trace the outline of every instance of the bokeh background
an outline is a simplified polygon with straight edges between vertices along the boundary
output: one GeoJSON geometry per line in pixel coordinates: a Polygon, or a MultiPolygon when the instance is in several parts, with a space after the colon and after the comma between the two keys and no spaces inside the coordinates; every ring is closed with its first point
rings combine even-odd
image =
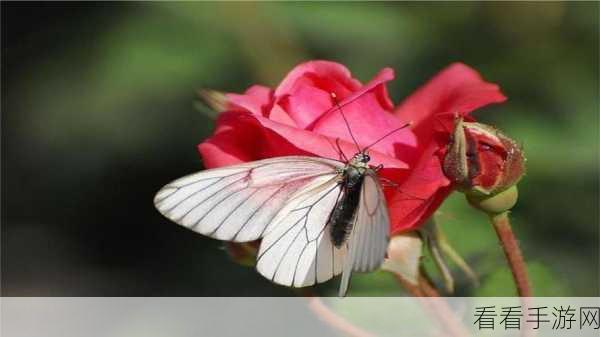
{"type": "MultiPolygon", "coordinates": [[[[203,87],[238,93],[254,83],[275,86],[294,65],[309,59],[330,59],[346,64],[357,78],[366,81],[385,65],[395,68],[397,77],[388,88],[397,103],[449,63],[459,60],[479,70],[487,80],[500,84],[509,101],[477,112],[479,120],[497,126],[524,144],[528,160],[528,174],[520,185],[521,198],[513,213],[514,226],[529,264],[536,296],[599,296],[599,142],[598,97],[599,3],[298,3],[2,3],[2,296],[266,296],[293,295],[291,290],[270,284],[252,269],[232,263],[218,241],[207,239],[168,221],[152,208],[153,194],[167,181],[202,168],[195,146],[210,134],[214,124],[206,110],[198,106],[196,92],[203,87]]],[[[455,268],[458,296],[514,296],[512,280],[494,233],[484,216],[470,209],[459,194],[446,201],[437,217],[452,244],[481,276],[481,287],[473,287],[455,268]]],[[[403,295],[391,275],[379,272],[355,277],[350,295],[403,295]]],[[[330,282],[317,289],[321,294],[334,294],[338,282],[330,282]]],[[[424,262],[436,278],[430,258],[424,262]]]]}

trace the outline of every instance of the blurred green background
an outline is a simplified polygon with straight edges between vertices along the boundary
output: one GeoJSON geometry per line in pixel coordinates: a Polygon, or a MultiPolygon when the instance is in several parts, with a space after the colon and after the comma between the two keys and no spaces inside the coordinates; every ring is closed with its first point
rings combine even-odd
{"type": "MultiPolygon", "coordinates": [[[[211,133],[214,121],[193,106],[199,87],[239,93],[256,82],[274,87],[295,64],[311,59],[330,59],[346,64],[356,77],[365,82],[386,65],[396,69],[396,79],[388,88],[396,104],[449,63],[459,60],[479,70],[486,79],[499,84],[509,99],[506,103],[477,111],[476,116],[482,121],[497,126],[524,144],[528,160],[528,174],[520,185],[521,198],[513,213],[514,226],[529,264],[536,296],[599,296],[599,236],[598,3],[158,3],[2,3],[2,295],[56,296],[111,295],[154,296],[245,296],[292,295],[292,290],[270,284],[253,270],[231,262],[218,241],[208,239],[169,222],[153,209],[152,195],[167,181],[202,168],[195,146],[211,133]]],[[[452,244],[481,276],[481,286],[474,289],[456,269],[457,295],[514,296],[511,278],[493,231],[484,216],[470,209],[459,194],[444,203],[438,218],[452,244]]],[[[403,293],[390,275],[380,272],[355,276],[350,295],[398,295],[403,293]]],[[[323,294],[334,294],[338,282],[330,282],[317,289],[323,294]]],[[[433,273],[430,258],[424,260],[433,273]]]]}

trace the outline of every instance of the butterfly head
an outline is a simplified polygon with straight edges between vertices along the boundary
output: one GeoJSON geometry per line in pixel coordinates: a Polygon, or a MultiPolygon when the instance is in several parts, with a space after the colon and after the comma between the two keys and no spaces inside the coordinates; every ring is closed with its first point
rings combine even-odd
{"type": "Polygon", "coordinates": [[[361,151],[354,155],[352,159],[350,161],[350,165],[357,167],[368,167],[367,163],[369,162],[371,158],[370,158],[369,154],[365,151],[361,151]]]}

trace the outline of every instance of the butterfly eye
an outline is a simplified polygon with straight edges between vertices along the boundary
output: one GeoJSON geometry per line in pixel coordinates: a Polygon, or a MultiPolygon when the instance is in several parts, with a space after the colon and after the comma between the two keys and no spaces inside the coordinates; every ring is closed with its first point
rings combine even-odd
{"type": "Polygon", "coordinates": [[[371,158],[370,157],[368,154],[364,154],[363,158],[365,162],[366,162],[370,161],[371,158]]]}

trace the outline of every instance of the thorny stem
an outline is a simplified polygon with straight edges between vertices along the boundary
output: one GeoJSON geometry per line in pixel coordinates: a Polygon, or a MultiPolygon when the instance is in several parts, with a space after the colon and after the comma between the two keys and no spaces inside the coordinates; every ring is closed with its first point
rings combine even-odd
{"type": "Polygon", "coordinates": [[[492,223],[502,246],[509,265],[513,275],[518,294],[521,297],[531,297],[532,293],[529,282],[525,262],[517,241],[511,227],[508,215],[508,210],[499,214],[490,215],[490,220],[492,223]]]}

